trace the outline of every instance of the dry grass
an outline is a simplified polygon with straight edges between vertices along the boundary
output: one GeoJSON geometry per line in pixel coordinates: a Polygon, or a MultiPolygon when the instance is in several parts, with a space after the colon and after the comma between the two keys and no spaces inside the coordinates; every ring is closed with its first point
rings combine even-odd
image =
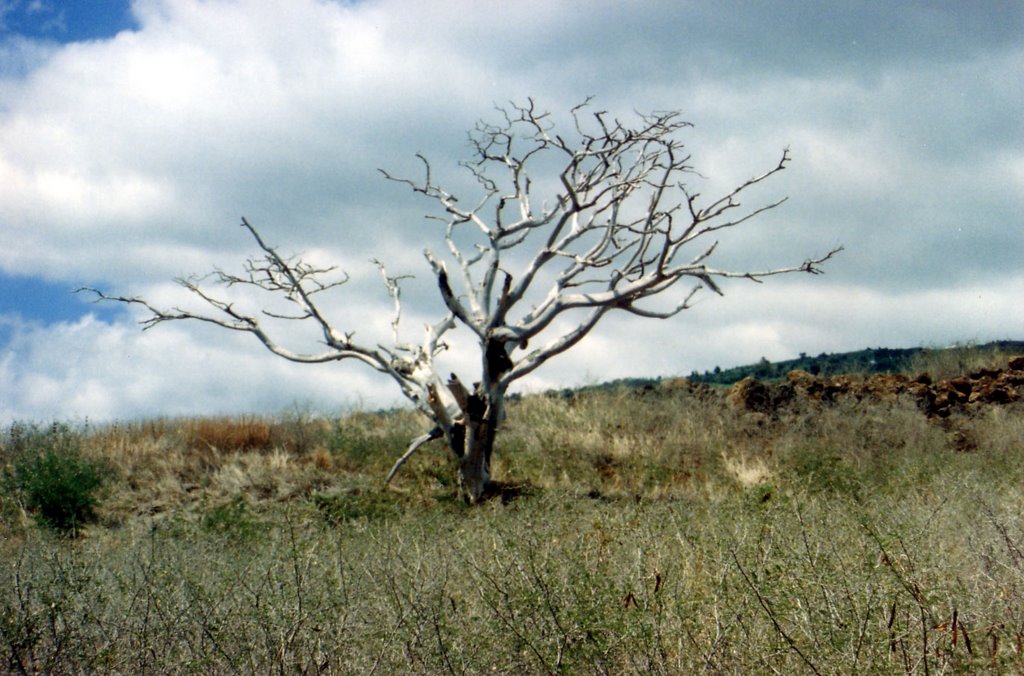
{"type": "Polygon", "coordinates": [[[599,492],[610,497],[629,496],[665,497],[703,491],[707,485],[721,481],[721,453],[750,440],[746,423],[716,401],[704,401],[685,394],[651,392],[639,394],[624,389],[618,392],[589,394],[566,401],[552,397],[530,397],[509,409],[509,422],[499,442],[496,470],[500,472],[520,476],[544,488],[573,490],[578,493],[599,492]]]}
{"type": "Polygon", "coordinates": [[[239,418],[206,418],[186,421],[184,425],[185,441],[192,449],[205,447],[217,451],[266,451],[272,447],[273,440],[271,424],[264,420],[252,417],[243,417],[239,418]]]}
{"type": "Polygon", "coordinates": [[[495,458],[495,476],[517,489],[471,509],[457,499],[452,457],[432,444],[407,463],[391,488],[381,478],[424,423],[410,412],[356,413],[334,420],[310,418],[151,421],[83,430],[85,449],[117,466],[117,483],[101,507],[101,521],[76,542],[57,539],[23,519],[5,518],[0,543],[1,663],[6,671],[228,671],[588,673],[931,673],[1020,672],[1024,667],[1024,408],[1016,404],[930,422],[910,400],[801,403],[771,416],[734,410],[718,396],[666,388],[589,394],[572,398],[536,396],[512,403],[495,458]]]}
{"type": "Polygon", "coordinates": [[[927,373],[935,380],[949,379],[985,368],[1004,367],[1010,357],[1015,356],[997,347],[982,350],[969,343],[945,348],[926,349],[915,355],[908,364],[908,372],[914,374],[927,373]]]}
{"type": "Polygon", "coordinates": [[[742,487],[749,488],[765,483],[771,479],[773,472],[768,466],[766,460],[762,458],[750,458],[740,453],[729,455],[723,453],[722,459],[724,469],[735,478],[742,487]]]}

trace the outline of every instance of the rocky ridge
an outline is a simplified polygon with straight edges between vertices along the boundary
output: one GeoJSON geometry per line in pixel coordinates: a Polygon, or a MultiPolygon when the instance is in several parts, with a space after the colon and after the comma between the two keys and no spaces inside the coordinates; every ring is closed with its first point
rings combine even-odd
{"type": "Polygon", "coordinates": [[[956,412],[969,412],[985,405],[1004,405],[1024,400],[1024,355],[1010,358],[1006,368],[984,368],[959,377],[935,381],[926,373],[913,376],[898,374],[816,376],[804,371],[791,371],[783,383],[766,383],[747,376],[727,390],[726,399],[735,408],[765,414],[773,414],[800,400],[808,400],[826,403],[843,399],[889,401],[901,396],[910,396],[930,419],[944,419],[956,412]]]}

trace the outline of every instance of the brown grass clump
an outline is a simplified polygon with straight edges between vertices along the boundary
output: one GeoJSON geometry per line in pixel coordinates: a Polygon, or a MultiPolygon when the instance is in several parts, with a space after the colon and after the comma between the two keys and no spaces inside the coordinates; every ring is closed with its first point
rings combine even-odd
{"type": "Polygon", "coordinates": [[[269,450],[272,445],[273,437],[271,424],[259,418],[246,416],[238,418],[202,418],[185,421],[184,432],[187,444],[194,448],[208,448],[223,452],[263,450],[269,450]]]}
{"type": "Polygon", "coordinates": [[[325,449],[318,449],[313,455],[312,461],[315,467],[321,470],[329,470],[333,468],[334,464],[332,457],[325,449]]]}

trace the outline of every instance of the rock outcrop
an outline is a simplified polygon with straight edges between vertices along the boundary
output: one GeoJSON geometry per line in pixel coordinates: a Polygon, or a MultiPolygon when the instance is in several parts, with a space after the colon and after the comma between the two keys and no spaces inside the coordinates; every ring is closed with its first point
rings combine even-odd
{"type": "Polygon", "coordinates": [[[1006,368],[981,369],[966,375],[936,382],[926,373],[915,376],[896,374],[881,374],[864,377],[847,375],[827,376],[816,376],[803,371],[791,371],[786,381],[778,384],[767,383],[748,377],[731,386],[725,399],[735,407],[756,413],[773,414],[801,399],[828,403],[849,398],[860,400],[891,401],[901,396],[908,396],[914,399],[923,412],[930,418],[945,418],[956,412],[967,412],[985,405],[1002,405],[1024,400],[1024,356],[1010,358],[1006,368]]]}

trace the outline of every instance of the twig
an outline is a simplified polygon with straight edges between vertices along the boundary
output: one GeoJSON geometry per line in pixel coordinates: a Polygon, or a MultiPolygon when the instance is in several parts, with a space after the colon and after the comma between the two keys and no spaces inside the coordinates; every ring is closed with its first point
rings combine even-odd
{"type": "Polygon", "coordinates": [[[740,563],[734,549],[731,553],[738,570],[747,584],[754,593],[759,603],[766,613],[778,633],[811,670],[815,674],[820,676],[821,672],[817,667],[804,653],[784,629],[777,619],[773,610],[754,584],[740,563]]]}

